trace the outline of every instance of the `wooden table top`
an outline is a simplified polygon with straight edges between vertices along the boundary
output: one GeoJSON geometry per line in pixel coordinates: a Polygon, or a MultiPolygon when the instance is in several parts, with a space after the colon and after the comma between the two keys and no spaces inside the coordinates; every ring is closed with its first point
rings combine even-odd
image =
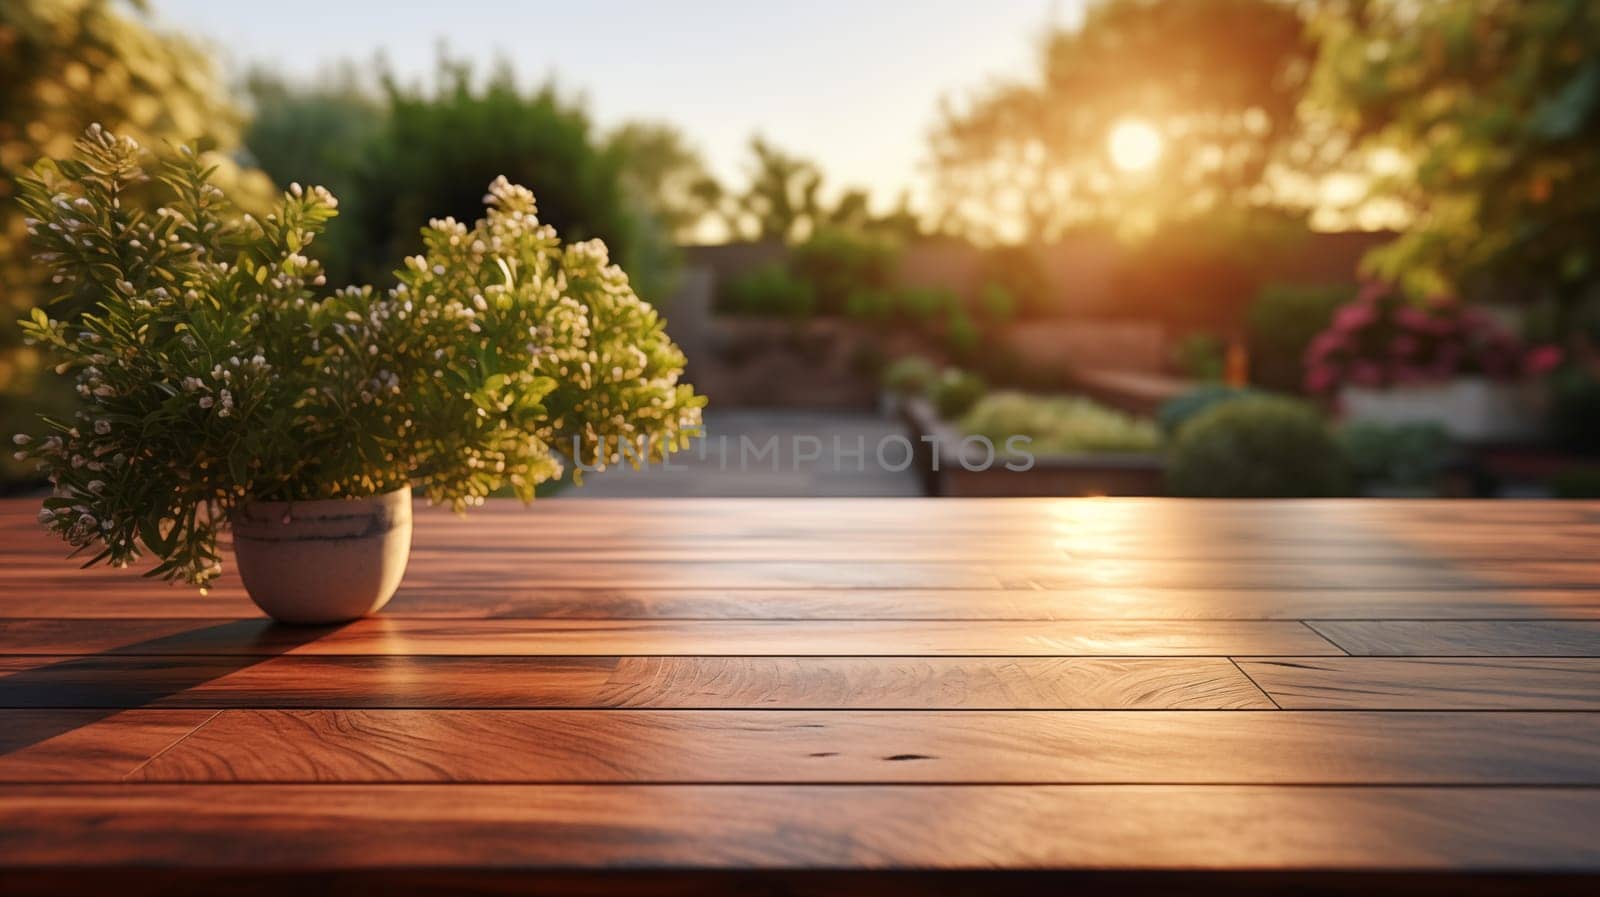
{"type": "Polygon", "coordinates": [[[34,522],[34,501],[0,501],[0,892],[265,893],[309,876],[393,893],[615,887],[662,893],[993,891],[997,869],[1008,891],[1086,884],[1163,893],[1207,887],[1456,893],[1464,885],[1594,893],[1600,848],[1600,504],[1511,502],[1238,502],[893,499],[564,501],[492,505],[467,517],[421,511],[406,584],[383,615],[330,629],[279,628],[262,619],[230,575],[209,597],[109,570],[80,571],[34,522]]]}

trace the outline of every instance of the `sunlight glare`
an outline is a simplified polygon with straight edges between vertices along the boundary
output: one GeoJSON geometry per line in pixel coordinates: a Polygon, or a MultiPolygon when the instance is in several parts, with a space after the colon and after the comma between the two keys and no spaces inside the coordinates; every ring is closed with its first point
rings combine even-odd
{"type": "Polygon", "coordinates": [[[1162,135],[1148,122],[1138,119],[1124,119],[1113,127],[1108,138],[1108,147],[1113,164],[1121,171],[1133,173],[1149,170],[1160,158],[1164,148],[1162,135]]]}

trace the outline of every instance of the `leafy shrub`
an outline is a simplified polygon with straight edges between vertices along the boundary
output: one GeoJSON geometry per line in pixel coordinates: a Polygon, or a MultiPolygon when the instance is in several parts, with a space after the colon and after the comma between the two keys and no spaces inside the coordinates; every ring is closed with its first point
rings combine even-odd
{"type": "Polygon", "coordinates": [[[897,315],[913,325],[924,328],[930,328],[943,317],[960,308],[959,297],[952,291],[947,289],[923,287],[905,287],[895,293],[895,304],[897,315]]]}
{"type": "Polygon", "coordinates": [[[1483,308],[1452,301],[1434,303],[1426,307],[1413,303],[1390,284],[1374,283],[1365,286],[1355,300],[1337,309],[1329,326],[1312,340],[1306,351],[1306,388],[1313,393],[1331,392],[1346,384],[1375,387],[1445,380],[1461,374],[1474,374],[1507,381],[1528,374],[1543,374],[1560,362],[1561,354],[1555,347],[1543,346],[1526,352],[1519,339],[1483,308]]]}
{"type": "Polygon", "coordinates": [[[990,322],[999,324],[1008,322],[1017,316],[1018,302],[1013,293],[1003,285],[995,282],[988,282],[983,285],[978,294],[978,308],[983,318],[990,322]]]}
{"type": "Polygon", "coordinates": [[[816,305],[814,291],[810,284],[794,277],[781,263],[774,263],[732,280],[719,293],[719,311],[731,314],[770,317],[805,318],[811,315],[816,305]]]}
{"type": "Polygon", "coordinates": [[[946,319],[942,333],[945,348],[954,358],[963,360],[972,358],[982,342],[982,332],[969,314],[957,306],[951,310],[946,319]]]}
{"type": "Polygon", "coordinates": [[[929,386],[928,397],[941,417],[947,420],[953,420],[964,414],[982,398],[987,388],[986,383],[979,375],[955,368],[948,368],[929,386]]]}
{"type": "Polygon", "coordinates": [[[1210,384],[1196,388],[1164,402],[1157,413],[1157,420],[1162,431],[1170,436],[1177,434],[1185,423],[1217,404],[1259,394],[1255,390],[1218,384],[1210,384]]]}
{"type": "Polygon", "coordinates": [[[1064,396],[1037,396],[1011,391],[1001,391],[984,396],[962,418],[959,425],[964,432],[987,437],[997,445],[1003,445],[1013,435],[1033,437],[1028,449],[1036,455],[1104,452],[1152,452],[1160,446],[1160,434],[1152,423],[1103,406],[1084,398],[1064,396]]]}
{"type": "Polygon", "coordinates": [[[820,229],[808,240],[794,247],[790,254],[791,271],[798,278],[810,284],[814,292],[818,311],[823,314],[839,314],[847,311],[852,297],[859,292],[883,290],[889,286],[899,254],[899,243],[886,235],[866,233],[850,228],[826,227],[820,229]]]}
{"type": "Polygon", "coordinates": [[[1341,448],[1318,412],[1304,402],[1278,397],[1258,396],[1218,403],[1189,422],[1179,432],[1167,473],[1169,490],[1178,495],[1201,497],[1309,497],[1341,495],[1346,491],[1347,473],[1341,448]]]}
{"type": "Polygon", "coordinates": [[[1184,336],[1173,349],[1173,360],[1179,372],[1188,378],[1201,381],[1218,381],[1224,377],[1227,345],[1222,338],[1212,333],[1194,332],[1184,336]]]}
{"type": "Polygon", "coordinates": [[[940,375],[939,369],[930,359],[919,355],[912,355],[899,358],[889,364],[884,370],[882,376],[882,383],[885,389],[900,395],[923,395],[940,375]]]}
{"type": "Polygon", "coordinates": [[[293,185],[269,215],[239,218],[191,151],[163,167],[169,200],[151,216],[121,204],[118,198],[146,178],[138,144],[94,127],[78,145],[80,158],[42,164],[20,183],[31,232],[63,292],[83,287],[99,297],[96,307],[71,326],[36,310],[23,325],[27,339],[55,354],[61,371],[73,370],[83,408],[73,419],[47,422],[47,437],[16,436],[21,458],[38,462],[54,486],[39,519],[94,561],[125,565],[149,551],[162,561],[151,573],[203,586],[220,573],[216,540],[230,510],[248,501],[359,497],[410,487],[461,510],[504,486],[530,501],[538,484],[561,474],[557,452],[590,469],[620,461],[626,452],[658,460],[686,443],[704,401],[678,380],[685,359],[598,240],[565,245],[537,216],[533,194],[500,178],[490,185],[486,217],[472,226],[437,218],[423,232],[424,253],[408,258],[392,290],[354,287],[328,292],[320,264],[303,254],[337,211],[331,193],[293,185]]]}
{"type": "Polygon", "coordinates": [[[872,288],[864,288],[853,291],[847,300],[845,310],[849,317],[862,321],[875,324],[881,324],[892,320],[896,306],[894,293],[888,290],[872,288]]]}
{"type": "Polygon", "coordinates": [[[1389,425],[1366,422],[1353,422],[1341,428],[1338,435],[1350,472],[1357,484],[1363,487],[1381,487],[1432,493],[1436,488],[1440,478],[1452,458],[1452,443],[1446,431],[1436,424],[1413,424],[1389,425]]]}
{"type": "Polygon", "coordinates": [[[1270,390],[1292,394],[1301,391],[1305,380],[1304,361],[1306,350],[1314,337],[1326,328],[1338,308],[1354,297],[1354,285],[1309,285],[1281,283],[1264,285],[1248,308],[1246,319],[1246,343],[1249,353],[1251,382],[1270,390]]]}
{"type": "Polygon", "coordinates": [[[1050,277],[1036,250],[1028,245],[999,245],[984,250],[980,261],[980,273],[987,289],[990,284],[1010,298],[1013,311],[1005,317],[1049,317],[1059,312],[1051,303],[1051,288],[1050,277]]]}

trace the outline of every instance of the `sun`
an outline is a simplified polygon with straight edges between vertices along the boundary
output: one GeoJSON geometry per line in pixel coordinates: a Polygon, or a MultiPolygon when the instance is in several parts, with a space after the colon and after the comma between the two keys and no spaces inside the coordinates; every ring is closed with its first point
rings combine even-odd
{"type": "Polygon", "coordinates": [[[1164,150],[1164,139],[1154,126],[1144,120],[1131,118],[1118,121],[1110,131],[1107,145],[1113,164],[1121,171],[1132,173],[1146,171],[1158,162],[1164,150]]]}

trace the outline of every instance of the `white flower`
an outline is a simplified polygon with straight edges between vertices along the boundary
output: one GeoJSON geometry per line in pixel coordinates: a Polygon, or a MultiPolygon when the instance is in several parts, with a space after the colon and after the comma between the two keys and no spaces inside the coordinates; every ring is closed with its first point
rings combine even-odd
{"type": "Polygon", "coordinates": [[[204,396],[200,398],[198,403],[200,408],[204,409],[208,409],[212,407],[214,403],[213,397],[208,396],[204,396]]]}
{"type": "Polygon", "coordinates": [[[48,525],[54,521],[56,516],[54,512],[48,508],[41,508],[37,517],[39,523],[43,525],[48,525]]]}
{"type": "Polygon", "coordinates": [[[13,443],[20,446],[28,445],[32,440],[31,436],[19,433],[13,436],[13,443]]]}
{"type": "Polygon", "coordinates": [[[97,479],[90,481],[87,485],[88,491],[96,495],[102,494],[106,487],[106,482],[97,479]]]}
{"type": "Polygon", "coordinates": [[[111,432],[112,426],[111,421],[104,419],[97,419],[94,424],[94,430],[97,435],[107,435],[111,432]]]}

